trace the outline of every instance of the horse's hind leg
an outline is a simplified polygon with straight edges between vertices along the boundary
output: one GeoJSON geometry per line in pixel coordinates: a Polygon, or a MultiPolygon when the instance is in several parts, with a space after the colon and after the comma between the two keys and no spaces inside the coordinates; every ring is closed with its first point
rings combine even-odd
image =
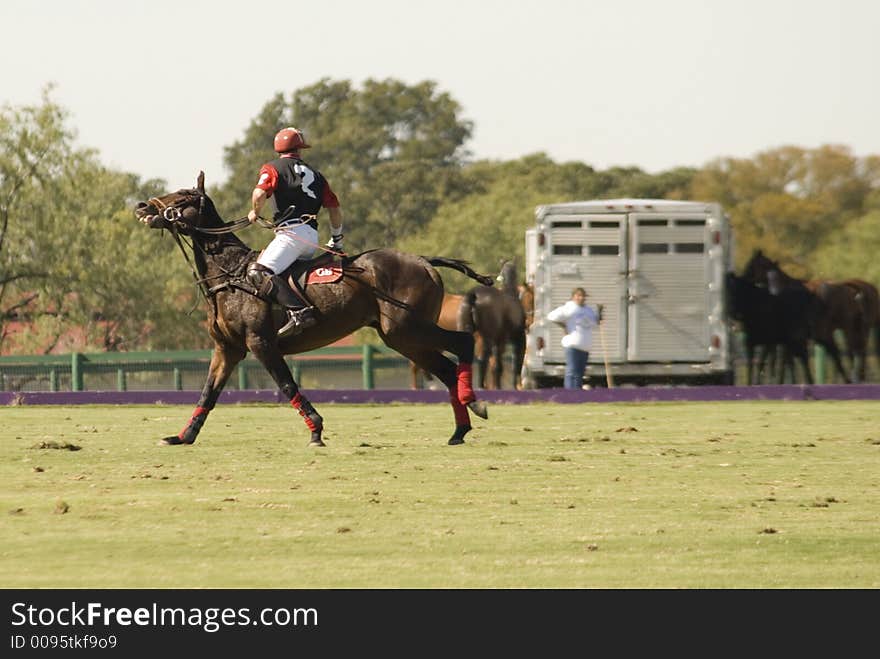
{"type": "Polygon", "coordinates": [[[420,369],[414,362],[410,361],[411,389],[418,390],[422,388],[420,385],[420,379],[419,375],[420,369]]]}
{"type": "Polygon", "coordinates": [[[833,336],[827,337],[824,336],[820,338],[816,338],[816,341],[820,343],[831,357],[836,370],[847,385],[852,382],[846,371],[841,360],[840,351],[833,336]]]}
{"type": "Polygon", "coordinates": [[[284,396],[299,413],[311,433],[310,446],[326,446],[322,440],[323,420],[310,402],[302,395],[282,354],[278,348],[274,338],[265,338],[259,337],[248,341],[248,347],[270,374],[284,396]]]}
{"type": "Polygon", "coordinates": [[[518,390],[523,389],[522,380],[522,368],[524,359],[526,343],[526,339],[525,330],[521,333],[516,333],[512,339],[513,355],[513,389],[518,390]]]}
{"type": "Polygon", "coordinates": [[[459,400],[458,389],[458,378],[456,372],[456,365],[450,360],[438,352],[426,350],[413,350],[392,345],[392,347],[410,358],[422,368],[437,377],[449,389],[450,403],[453,409],[456,427],[454,432],[447,443],[451,445],[456,445],[464,443],[464,437],[472,428],[468,411],[468,407],[459,400]]]}
{"type": "MultiPolygon", "coordinates": [[[[385,344],[418,363],[413,354],[425,352],[450,352],[457,357],[458,363],[455,367],[457,400],[483,419],[488,418],[487,406],[484,401],[478,401],[473,388],[473,365],[475,341],[474,335],[466,331],[455,331],[443,329],[432,322],[424,320],[409,314],[401,314],[394,308],[388,312],[380,313],[380,323],[376,329],[385,344]]],[[[433,370],[425,368],[428,372],[437,375],[433,370]]]]}
{"type": "Polygon", "coordinates": [[[868,352],[869,334],[866,327],[860,325],[859,329],[855,332],[856,338],[855,352],[858,362],[857,369],[854,362],[854,371],[857,373],[859,382],[865,382],[867,377],[867,366],[868,352]]]}
{"type": "Polygon", "coordinates": [[[217,344],[214,349],[207,378],[197,405],[190,419],[178,435],[164,438],[162,442],[167,445],[193,444],[209,413],[213,409],[226,382],[233,369],[244,357],[246,353],[243,349],[217,344]]]}

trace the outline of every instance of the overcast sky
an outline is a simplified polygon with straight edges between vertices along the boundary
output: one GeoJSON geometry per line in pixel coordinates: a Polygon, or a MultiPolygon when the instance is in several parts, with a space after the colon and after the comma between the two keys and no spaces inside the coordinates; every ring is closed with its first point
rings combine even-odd
{"type": "Polygon", "coordinates": [[[193,185],[199,169],[205,170],[208,184],[224,181],[223,147],[239,139],[252,119],[276,92],[289,93],[324,77],[353,80],[395,78],[411,84],[430,79],[462,105],[462,117],[474,121],[474,136],[467,145],[475,158],[512,159],[541,150],[559,162],[578,160],[599,168],[632,164],[653,173],[680,165],[698,166],[720,156],[749,157],[762,150],[785,144],[813,147],[829,143],[848,145],[856,155],[880,154],[880,0],[440,0],[315,0],[311,1],[155,0],[0,0],[0,104],[36,104],[46,83],[57,84],[52,98],[70,111],[80,145],[98,148],[104,164],[148,177],[163,177],[173,188],[193,185]]]}

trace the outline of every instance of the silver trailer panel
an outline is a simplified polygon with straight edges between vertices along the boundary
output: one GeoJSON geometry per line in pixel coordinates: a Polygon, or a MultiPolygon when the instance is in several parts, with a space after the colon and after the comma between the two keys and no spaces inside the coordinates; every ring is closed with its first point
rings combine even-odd
{"type": "Polygon", "coordinates": [[[583,286],[588,292],[588,304],[605,306],[602,332],[595,331],[589,371],[595,373],[607,357],[616,376],[655,376],[659,378],[717,375],[719,381],[728,381],[731,373],[729,332],[723,310],[724,274],[731,266],[732,252],[728,221],[718,203],[626,199],[570,203],[538,207],[535,228],[526,232],[527,277],[536,289],[535,322],[530,332],[525,369],[530,380],[561,376],[564,370],[563,330],[545,319],[550,310],[568,300],[574,287],[583,286]]]}

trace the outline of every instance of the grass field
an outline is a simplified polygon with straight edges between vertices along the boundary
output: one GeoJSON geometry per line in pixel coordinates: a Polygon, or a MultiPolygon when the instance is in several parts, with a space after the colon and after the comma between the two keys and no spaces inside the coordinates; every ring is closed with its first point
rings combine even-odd
{"type": "Polygon", "coordinates": [[[308,432],[292,410],[276,405],[218,406],[193,447],[157,446],[158,438],[181,429],[191,407],[155,406],[8,407],[0,410],[0,588],[186,588],[880,588],[880,402],[811,402],[494,405],[488,421],[477,420],[465,446],[445,446],[452,429],[451,410],[443,405],[324,405],[326,449],[307,448],[308,432]]]}

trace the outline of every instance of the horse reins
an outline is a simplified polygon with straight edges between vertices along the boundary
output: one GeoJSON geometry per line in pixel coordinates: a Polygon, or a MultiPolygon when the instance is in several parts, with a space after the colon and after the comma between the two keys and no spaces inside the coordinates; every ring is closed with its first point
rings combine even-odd
{"type": "MultiPolygon", "coordinates": [[[[202,227],[187,225],[189,229],[208,235],[220,235],[232,233],[251,225],[249,217],[245,216],[239,219],[229,223],[222,227],[202,227]]],[[[160,211],[164,219],[172,225],[180,221],[181,214],[177,206],[168,206],[155,197],[147,201],[156,206],[160,211]]],[[[339,252],[293,235],[294,239],[333,255],[341,257],[348,256],[343,252],[339,252]]],[[[262,227],[273,230],[279,228],[271,221],[258,215],[255,223],[262,227]]],[[[203,215],[205,195],[200,194],[199,216],[203,215]]],[[[314,215],[304,216],[316,220],[314,215]]]]}
{"type": "MultiPolygon", "coordinates": [[[[189,229],[203,234],[215,236],[229,234],[250,226],[251,222],[247,216],[240,218],[221,227],[200,227],[188,224],[181,220],[182,214],[177,205],[169,205],[154,196],[147,201],[156,207],[169,226],[169,230],[183,255],[191,271],[194,281],[207,302],[217,291],[230,286],[236,286],[234,282],[227,282],[208,288],[205,283],[211,278],[199,277],[197,269],[184,246],[185,243],[195,253],[196,247],[204,252],[203,248],[194,241],[190,244],[180,236],[179,225],[183,224],[189,229]]],[[[295,239],[339,257],[348,256],[343,252],[337,252],[322,245],[316,244],[292,234],[295,239]]],[[[275,225],[269,220],[257,215],[256,223],[264,228],[276,229],[275,225]]],[[[200,200],[198,215],[203,216],[205,201],[205,195],[198,192],[200,200]]],[[[237,275],[222,268],[224,274],[233,279],[237,275]]],[[[256,290],[242,289],[251,294],[256,294],[256,290]]]]}

